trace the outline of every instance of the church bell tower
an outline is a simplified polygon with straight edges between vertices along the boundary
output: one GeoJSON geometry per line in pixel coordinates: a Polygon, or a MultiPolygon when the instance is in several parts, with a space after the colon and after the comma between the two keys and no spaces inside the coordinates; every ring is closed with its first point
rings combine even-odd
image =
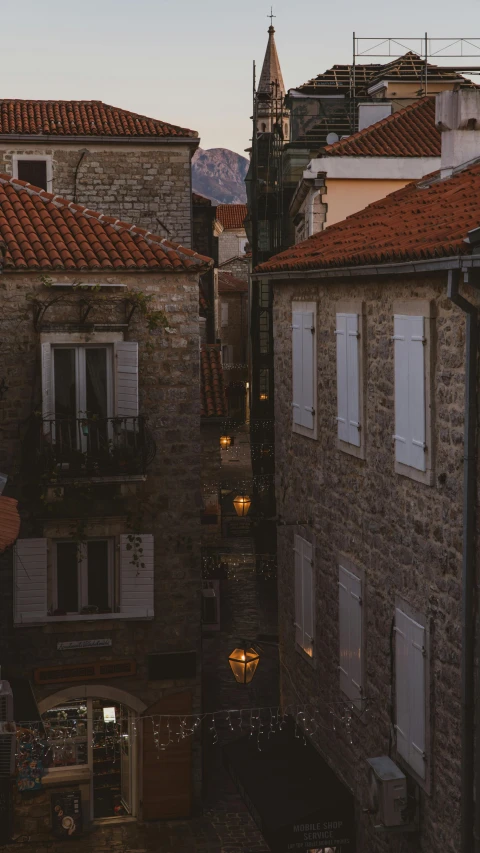
{"type": "Polygon", "coordinates": [[[273,23],[274,14],[270,13],[271,24],[268,30],[268,41],[262,69],[256,93],[257,99],[257,133],[271,133],[276,126],[282,131],[284,141],[289,140],[289,116],[284,107],[285,87],[274,36],[275,30],[273,23]]]}

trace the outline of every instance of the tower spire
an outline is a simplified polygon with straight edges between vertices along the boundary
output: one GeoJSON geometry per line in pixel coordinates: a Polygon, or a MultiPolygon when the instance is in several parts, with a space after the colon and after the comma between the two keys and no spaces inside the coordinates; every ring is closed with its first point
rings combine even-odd
{"type": "Polygon", "coordinates": [[[271,8],[271,12],[269,16],[271,23],[268,29],[269,37],[263,65],[258,87],[258,92],[267,95],[282,99],[285,94],[285,88],[279,60],[274,37],[275,30],[273,24],[273,18],[276,17],[273,13],[273,8],[271,8]]]}

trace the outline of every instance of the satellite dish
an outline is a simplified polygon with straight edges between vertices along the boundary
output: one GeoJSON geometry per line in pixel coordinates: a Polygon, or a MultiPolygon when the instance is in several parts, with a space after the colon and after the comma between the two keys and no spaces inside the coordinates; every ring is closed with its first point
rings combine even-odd
{"type": "Polygon", "coordinates": [[[326,138],[327,145],[331,145],[339,141],[339,135],[334,132],[329,132],[326,138]]]}

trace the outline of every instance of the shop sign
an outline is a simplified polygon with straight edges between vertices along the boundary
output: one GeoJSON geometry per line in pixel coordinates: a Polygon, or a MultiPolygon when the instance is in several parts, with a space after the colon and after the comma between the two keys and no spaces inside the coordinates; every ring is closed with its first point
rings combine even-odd
{"type": "Polygon", "coordinates": [[[335,848],[340,847],[342,851],[353,850],[354,834],[351,823],[341,819],[335,820],[324,820],[295,824],[285,831],[284,836],[285,852],[290,853],[302,853],[314,849],[335,848]]]}
{"type": "Polygon", "coordinates": [[[91,648],[108,647],[112,646],[112,639],[92,639],[88,640],[84,640],[61,642],[57,642],[57,650],[65,650],[91,648]]]}

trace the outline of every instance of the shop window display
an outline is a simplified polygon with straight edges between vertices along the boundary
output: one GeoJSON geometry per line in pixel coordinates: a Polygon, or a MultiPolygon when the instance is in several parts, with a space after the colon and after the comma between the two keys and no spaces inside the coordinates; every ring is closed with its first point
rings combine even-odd
{"type": "Polygon", "coordinates": [[[44,713],[43,718],[49,749],[51,773],[61,769],[89,766],[91,773],[91,791],[92,813],[94,818],[112,817],[131,814],[131,746],[130,739],[131,713],[126,707],[108,700],[95,698],[64,703],[44,713]]]}

